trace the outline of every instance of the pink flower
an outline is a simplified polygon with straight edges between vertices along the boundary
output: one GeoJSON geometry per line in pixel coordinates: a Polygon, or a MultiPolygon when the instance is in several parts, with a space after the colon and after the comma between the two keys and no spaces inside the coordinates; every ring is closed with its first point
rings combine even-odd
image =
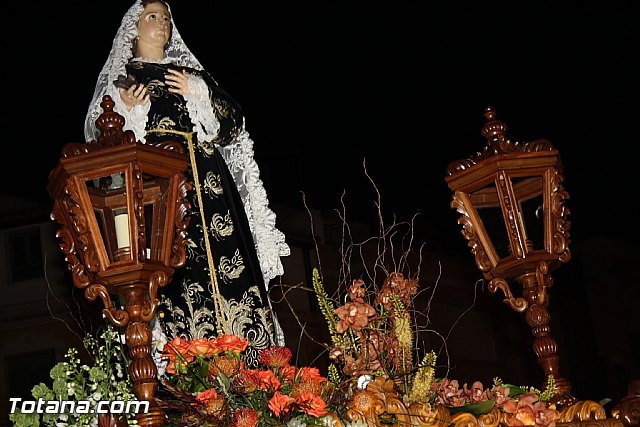
{"type": "Polygon", "coordinates": [[[548,409],[545,404],[539,400],[539,396],[534,393],[529,393],[519,396],[517,403],[512,400],[505,403],[503,409],[508,415],[506,419],[507,426],[544,426],[551,427],[555,426],[555,420],[560,416],[552,404],[548,409]]]}
{"type": "Polygon", "coordinates": [[[329,358],[334,361],[339,362],[341,362],[344,358],[344,352],[341,348],[337,347],[335,347],[330,350],[329,354],[329,358]]]}
{"type": "Polygon", "coordinates": [[[348,290],[349,294],[349,298],[352,300],[361,299],[365,297],[364,281],[359,279],[355,279],[352,283],[348,290]]]}
{"type": "Polygon", "coordinates": [[[499,385],[495,385],[491,390],[492,397],[497,405],[500,406],[504,405],[504,404],[511,399],[509,397],[510,393],[510,388],[499,385]]]}
{"type": "Polygon", "coordinates": [[[464,393],[471,402],[472,403],[477,403],[483,401],[490,400],[490,395],[489,390],[484,390],[482,382],[477,381],[472,384],[472,387],[468,390],[466,382],[463,387],[464,393]]]}
{"type": "Polygon", "coordinates": [[[356,302],[348,302],[334,311],[338,316],[340,320],[336,326],[336,331],[339,333],[345,332],[346,330],[351,329],[355,331],[359,331],[368,324],[369,318],[376,313],[374,308],[367,303],[354,301],[356,302]]]}
{"type": "Polygon", "coordinates": [[[408,306],[412,304],[413,296],[417,293],[418,283],[417,279],[406,279],[402,273],[392,272],[384,281],[381,291],[376,299],[375,303],[384,305],[386,309],[391,310],[392,307],[390,295],[394,294],[398,296],[404,304],[408,306]]]}
{"type": "Polygon", "coordinates": [[[457,407],[467,405],[467,399],[464,393],[464,390],[459,389],[459,384],[457,380],[449,380],[448,378],[444,378],[440,383],[436,391],[437,393],[437,402],[449,407],[457,407]]]}

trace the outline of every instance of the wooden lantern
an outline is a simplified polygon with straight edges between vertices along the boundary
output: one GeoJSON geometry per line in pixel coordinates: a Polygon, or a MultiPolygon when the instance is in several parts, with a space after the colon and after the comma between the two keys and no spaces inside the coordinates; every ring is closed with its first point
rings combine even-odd
{"type": "Polygon", "coordinates": [[[125,328],[126,343],[131,357],[129,372],[137,399],[150,401],[150,412],[135,416],[141,426],[158,426],[166,424],[164,413],[154,400],[158,387],[156,366],[151,356],[151,332],[149,324],[155,314],[158,303],[158,288],[169,284],[175,268],[181,267],[185,261],[185,242],[187,225],[185,196],[190,187],[183,173],[188,166],[188,157],[179,143],[171,141],[153,144],[138,143],[131,131],[123,132],[124,118],[113,111],[114,102],[106,95],[101,105],[105,112],[95,121],[102,134],[95,142],[66,144],[62,149],[60,161],[49,176],[48,192],[56,200],[50,217],[62,226],[57,233],[60,247],[64,253],[75,286],[84,290],[85,296],[90,302],[99,297],[104,305],[103,314],[114,325],[125,328]],[[123,302],[121,306],[110,297],[119,296],[123,302]]]}
{"type": "Polygon", "coordinates": [[[479,269],[489,282],[488,288],[491,292],[502,291],[505,296],[504,302],[518,312],[523,312],[535,338],[533,347],[545,375],[553,375],[558,393],[555,398],[558,404],[570,405],[576,400],[570,395],[570,383],[560,376],[556,342],[550,334],[548,305],[549,301],[548,290],[552,285],[551,271],[570,260],[568,210],[564,205],[569,196],[563,188],[562,166],[558,152],[548,140],[539,140],[523,143],[512,143],[505,135],[507,128],[505,124],[497,120],[495,111],[489,106],[485,112],[486,123],[481,132],[488,142],[482,151],[469,158],[452,162],[447,169],[446,181],[453,194],[451,206],[461,214],[458,220],[479,269]],[[522,296],[514,296],[510,284],[513,279],[522,286],[522,296]]]}

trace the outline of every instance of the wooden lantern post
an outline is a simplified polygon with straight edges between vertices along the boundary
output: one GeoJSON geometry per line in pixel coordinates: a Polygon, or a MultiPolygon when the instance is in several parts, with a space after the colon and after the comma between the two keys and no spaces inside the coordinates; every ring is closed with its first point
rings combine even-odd
{"type": "Polygon", "coordinates": [[[166,424],[164,412],[154,399],[158,388],[157,368],[151,356],[152,337],[149,323],[155,314],[158,303],[157,290],[170,282],[175,268],[181,267],[185,261],[185,243],[188,220],[185,216],[188,207],[184,199],[191,186],[183,174],[188,164],[188,157],[179,143],[171,141],[153,144],[138,143],[131,131],[123,132],[124,118],[113,111],[114,101],[106,95],[101,103],[104,113],[95,121],[102,134],[95,142],[66,144],[62,149],[60,161],[49,176],[48,192],[56,200],[50,217],[61,225],[56,235],[72,275],[73,284],[84,291],[85,297],[92,302],[99,297],[104,305],[103,314],[114,325],[125,329],[126,344],[131,358],[129,373],[137,399],[151,402],[149,413],[135,415],[140,426],[161,426],[166,424]],[[123,301],[122,306],[112,299],[113,294],[123,301]]]}
{"type": "Polygon", "coordinates": [[[487,122],[481,132],[488,142],[483,150],[469,158],[452,162],[447,169],[446,181],[453,194],[451,206],[461,214],[458,220],[479,269],[489,282],[488,288],[491,292],[502,291],[505,297],[504,302],[518,312],[523,312],[534,336],[533,349],[546,376],[553,375],[557,391],[554,401],[562,406],[569,406],[577,401],[570,395],[570,383],[560,375],[556,342],[550,333],[549,297],[548,290],[552,285],[551,271],[570,260],[568,210],[564,204],[570,195],[563,189],[562,166],[558,152],[549,141],[543,139],[524,143],[512,143],[505,135],[507,128],[505,124],[497,120],[495,111],[490,106],[484,111],[487,122]],[[514,296],[510,284],[512,280],[522,285],[522,296],[514,296]]]}

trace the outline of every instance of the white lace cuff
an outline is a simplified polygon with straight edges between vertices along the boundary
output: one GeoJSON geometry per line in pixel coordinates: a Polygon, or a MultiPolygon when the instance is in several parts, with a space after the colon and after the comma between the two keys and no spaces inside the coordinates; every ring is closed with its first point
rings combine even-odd
{"type": "Polygon", "coordinates": [[[148,117],[148,113],[150,109],[150,101],[143,105],[136,105],[128,112],[120,96],[120,91],[113,85],[107,88],[106,94],[111,96],[115,103],[114,111],[122,115],[126,121],[122,130],[132,130],[134,133],[137,140],[143,143],[146,142],[145,136],[146,132],[145,131],[148,117]]]}
{"type": "Polygon", "coordinates": [[[191,93],[188,95],[184,95],[188,112],[191,119],[194,124],[193,132],[196,132],[198,140],[203,141],[211,140],[215,138],[219,132],[220,124],[215,115],[214,110],[209,95],[209,90],[204,80],[199,77],[189,74],[189,89],[191,93]]]}

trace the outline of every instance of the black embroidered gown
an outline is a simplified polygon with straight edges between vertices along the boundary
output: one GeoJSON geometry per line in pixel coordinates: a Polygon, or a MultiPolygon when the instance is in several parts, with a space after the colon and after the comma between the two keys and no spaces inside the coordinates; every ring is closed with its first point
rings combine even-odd
{"type": "Polygon", "coordinates": [[[185,69],[190,73],[200,76],[207,84],[215,115],[220,123],[218,135],[210,141],[198,141],[183,95],[169,93],[164,81],[167,68],[182,70],[186,68],[171,65],[132,61],[127,66],[127,73],[138,82],[146,85],[151,101],[146,128],[146,141],[177,140],[184,144],[185,152],[190,153],[191,162],[185,174],[188,180],[194,184],[198,179],[198,188],[194,187],[188,194],[190,206],[186,266],[176,269],[172,282],[162,290],[162,303],[158,311],[158,319],[169,341],[176,336],[191,338],[211,337],[219,333],[216,327],[221,315],[224,322],[223,332],[236,334],[249,340],[250,346],[245,353],[245,363],[255,367],[258,350],[275,344],[274,322],[253,238],[243,204],[233,179],[223,158],[215,146],[228,144],[236,138],[242,126],[242,117],[239,106],[207,74],[191,69],[185,69]],[[210,275],[211,268],[216,271],[210,275]]]}

